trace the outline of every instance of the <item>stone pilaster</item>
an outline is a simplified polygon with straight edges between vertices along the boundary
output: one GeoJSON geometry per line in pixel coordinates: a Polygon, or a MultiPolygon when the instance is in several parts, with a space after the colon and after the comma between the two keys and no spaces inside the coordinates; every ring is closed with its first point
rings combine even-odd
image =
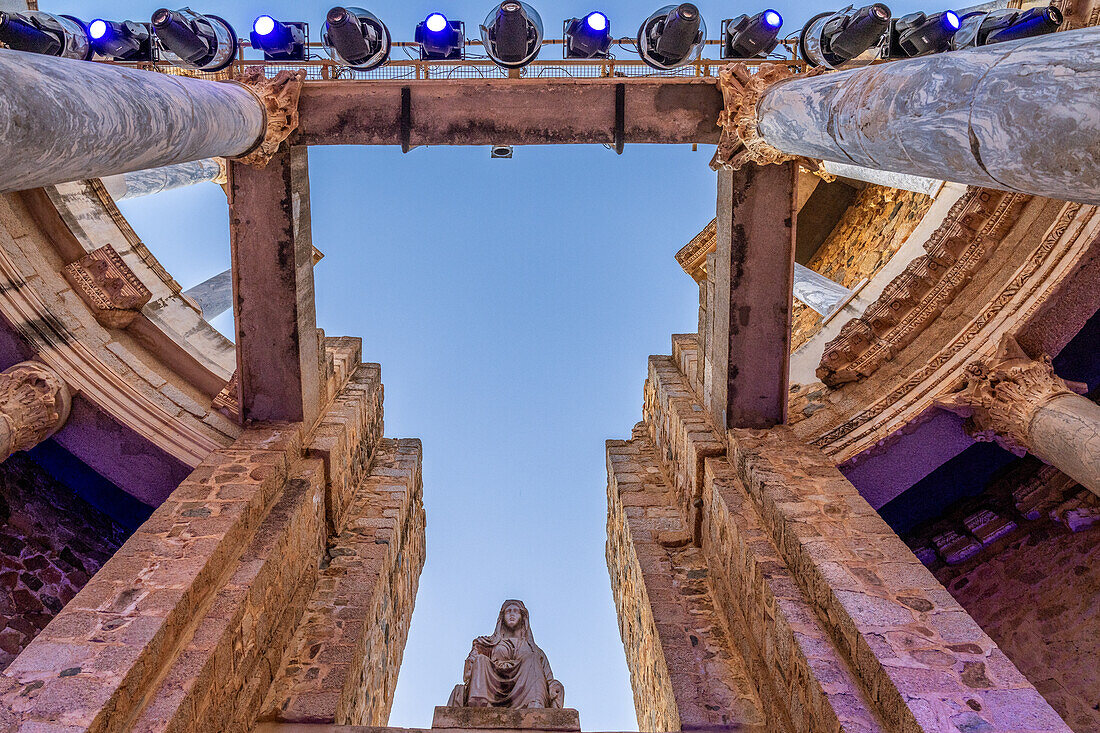
{"type": "Polygon", "coordinates": [[[1085,389],[1084,385],[1063,380],[1054,373],[1049,356],[1031,359],[1011,336],[1005,336],[993,357],[969,366],[967,383],[962,390],[938,399],[936,405],[967,418],[967,430],[979,441],[995,442],[1018,455],[1029,452],[1070,476],[1094,492],[1100,493],[1100,407],[1080,395],[1085,389]]]}
{"type": "Polygon", "coordinates": [[[67,385],[56,373],[40,363],[28,361],[19,363],[0,373],[0,413],[4,419],[0,421],[0,462],[4,461],[15,452],[32,448],[55,433],[63,426],[69,415],[71,398],[67,385]]]}

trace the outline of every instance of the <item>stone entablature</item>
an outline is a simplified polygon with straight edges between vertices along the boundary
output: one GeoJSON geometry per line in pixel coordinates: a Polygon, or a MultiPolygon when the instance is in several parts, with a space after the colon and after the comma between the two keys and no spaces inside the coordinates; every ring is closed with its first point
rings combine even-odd
{"type": "Polygon", "coordinates": [[[888,449],[889,439],[933,414],[934,400],[942,394],[945,385],[965,381],[966,365],[988,353],[989,343],[997,343],[1005,334],[1020,334],[1020,340],[1038,327],[1045,339],[1043,349],[1055,354],[1077,331],[1044,320],[1063,317],[1056,307],[1058,299],[1080,281],[1085,289],[1075,295],[1076,316],[1083,319],[1097,307],[1095,289],[1087,286],[1095,277],[1088,264],[1100,243],[1100,211],[1096,207],[1032,198],[1017,223],[997,246],[997,257],[988,260],[921,335],[866,379],[842,385],[818,400],[821,407],[796,424],[797,433],[841,463],[867,452],[888,449]]]}
{"type": "Polygon", "coordinates": [[[140,314],[142,309],[152,297],[151,293],[125,264],[110,244],[105,244],[64,268],[63,275],[78,295],[91,309],[97,321],[107,328],[126,329],[140,314]]]}
{"type": "Polygon", "coordinates": [[[988,258],[1018,219],[1030,196],[971,187],[952,208],[946,220],[924,245],[926,253],[910,262],[903,273],[893,280],[859,318],[850,320],[842,327],[839,336],[826,345],[816,376],[831,388],[867,377],[916,339],[962,289],[988,258]]]}

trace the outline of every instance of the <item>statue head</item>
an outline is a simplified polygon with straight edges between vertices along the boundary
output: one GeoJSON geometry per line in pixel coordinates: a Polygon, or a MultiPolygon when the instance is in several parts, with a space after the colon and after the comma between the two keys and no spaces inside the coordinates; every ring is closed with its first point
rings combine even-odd
{"type": "Polygon", "coordinates": [[[526,612],[521,603],[516,601],[509,601],[504,604],[501,611],[501,615],[504,627],[511,631],[515,631],[523,621],[526,612]]]}

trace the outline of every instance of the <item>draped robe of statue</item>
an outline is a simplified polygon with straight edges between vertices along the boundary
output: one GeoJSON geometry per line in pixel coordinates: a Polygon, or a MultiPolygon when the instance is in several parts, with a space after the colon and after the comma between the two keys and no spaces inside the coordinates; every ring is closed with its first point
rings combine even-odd
{"type": "Polygon", "coordinates": [[[502,605],[493,635],[475,638],[464,668],[464,683],[456,687],[448,704],[453,707],[487,706],[513,708],[562,708],[564,703],[564,686],[554,679],[547,657],[535,643],[531,629],[527,610],[521,601],[509,600],[502,605]],[[506,612],[511,605],[519,610],[521,618],[513,629],[506,622],[506,612]]]}

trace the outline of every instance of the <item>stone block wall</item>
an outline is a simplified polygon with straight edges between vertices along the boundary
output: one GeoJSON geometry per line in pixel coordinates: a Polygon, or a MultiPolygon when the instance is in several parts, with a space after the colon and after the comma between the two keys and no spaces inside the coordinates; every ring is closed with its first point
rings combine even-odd
{"type": "Polygon", "coordinates": [[[418,440],[386,440],[380,442],[369,475],[358,485],[347,513],[349,520],[343,532],[329,539],[317,582],[293,641],[279,663],[279,675],[267,696],[260,719],[268,722],[297,723],[325,722],[349,725],[386,725],[425,555],[424,538],[425,523],[420,472],[421,448],[418,440]]]}
{"type": "Polygon", "coordinates": [[[688,340],[678,336],[675,358],[653,357],[645,394],[644,423],[635,428],[632,441],[609,443],[609,564],[642,730],[698,710],[732,710],[720,693],[694,677],[693,657],[676,651],[672,626],[662,629],[662,618],[688,619],[688,638],[704,638],[738,662],[731,667],[752,684],[748,694],[768,731],[1005,731],[1068,731],[1060,717],[821,452],[802,444],[787,427],[763,431],[731,431],[715,451],[716,432],[707,423],[691,378],[678,367],[695,363],[688,340]],[[690,507],[681,498],[687,486],[698,492],[690,507]],[[648,644],[644,634],[658,632],[648,644]]]}
{"type": "Polygon", "coordinates": [[[4,669],[81,589],[127,538],[127,531],[74,494],[69,488],[57,482],[27,456],[17,453],[0,465],[0,670],[4,669]]]}
{"type": "Polygon", "coordinates": [[[1100,731],[1100,668],[1095,661],[1100,652],[1100,562],[1100,500],[1056,470],[1029,457],[1014,463],[978,496],[952,504],[942,516],[915,529],[906,539],[922,554],[941,583],[990,636],[1075,732],[1100,731]],[[960,538],[950,563],[934,551],[935,539],[950,531],[960,538]]]}
{"type": "MultiPolygon", "coordinates": [[[[343,477],[370,476],[382,423],[377,365],[358,366],[358,345],[337,344],[326,378],[337,382],[330,411],[323,416],[327,445],[317,441],[319,431],[296,424],[251,425],[230,447],[212,452],[131,537],[0,677],[0,730],[48,729],[52,731],[243,731],[252,727],[287,651],[311,617],[306,613],[324,578],[337,574],[342,562],[332,562],[346,534],[360,517],[369,522],[401,516],[401,493],[389,479],[372,483],[369,478],[354,484],[350,496],[363,499],[363,518],[349,496],[343,477]],[[329,533],[343,515],[344,534],[329,533]]],[[[366,588],[356,607],[337,599],[329,609],[341,625],[378,624],[391,627],[390,644],[385,649],[367,648],[363,666],[385,669],[385,681],[366,675],[365,684],[378,686],[374,708],[385,715],[400,653],[407,625],[422,559],[402,560],[404,574],[366,588]]],[[[419,443],[398,443],[398,466],[379,465],[377,471],[415,473],[417,490],[407,502],[414,517],[419,503],[419,443]]],[[[401,544],[422,557],[423,524],[422,520],[403,523],[401,544]]],[[[371,542],[383,546],[389,528],[372,527],[371,542]]]]}
{"type": "Polygon", "coordinates": [[[609,493],[610,508],[607,554],[631,669],[640,730],[665,731],[739,725],[748,728],[764,724],[759,700],[748,675],[748,667],[731,641],[707,590],[708,570],[701,552],[695,547],[679,510],[672,504],[674,491],[664,481],[654,451],[643,425],[639,425],[632,441],[613,441],[608,444],[610,481],[615,490],[609,493]]]}

